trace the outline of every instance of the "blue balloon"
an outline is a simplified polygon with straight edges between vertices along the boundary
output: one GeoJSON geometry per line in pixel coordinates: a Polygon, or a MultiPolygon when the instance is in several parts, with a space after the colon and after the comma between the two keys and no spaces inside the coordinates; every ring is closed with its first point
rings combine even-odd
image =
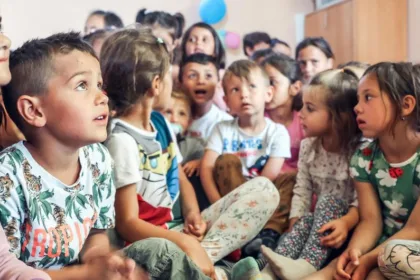
{"type": "Polygon", "coordinates": [[[208,24],[215,24],[222,20],[224,17],[226,13],[226,4],[224,0],[201,0],[199,9],[199,13],[202,20],[203,21],[208,24]]]}

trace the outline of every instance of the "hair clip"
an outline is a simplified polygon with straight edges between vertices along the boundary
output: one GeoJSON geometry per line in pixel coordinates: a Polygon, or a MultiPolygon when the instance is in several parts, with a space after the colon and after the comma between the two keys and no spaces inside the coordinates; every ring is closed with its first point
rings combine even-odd
{"type": "Polygon", "coordinates": [[[158,37],[157,38],[157,42],[161,44],[164,44],[164,42],[162,38],[158,37]]]}

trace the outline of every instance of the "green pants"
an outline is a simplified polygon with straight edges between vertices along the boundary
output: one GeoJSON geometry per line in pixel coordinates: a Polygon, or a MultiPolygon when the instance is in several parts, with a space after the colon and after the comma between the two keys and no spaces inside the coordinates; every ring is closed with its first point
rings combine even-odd
{"type": "Polygon", "coordinates": [[[149,273],[150,279],[161,279],[188,280],[192,279],[199,280],[209,280],[210,278],[203,274],[201,271],[180,248],[170,241],[159,238],[151,238],[138,241],[123,249],[124,254],[135,261],[138,265],[142,267],[149,273]]]}

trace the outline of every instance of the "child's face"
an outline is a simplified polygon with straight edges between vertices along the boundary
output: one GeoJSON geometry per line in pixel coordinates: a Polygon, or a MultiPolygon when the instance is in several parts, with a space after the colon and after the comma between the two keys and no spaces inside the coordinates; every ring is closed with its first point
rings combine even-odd
{"type": "Polygon", "coordinates": [[[231,112],[232,112],[240,118],[244,118],[259,115],[263,116],[265,104],[271,101],[272,97],[272,91],[268,83],[264,77],[260,69],[254,69],[250,71],[249,80],[232,75],[225,82],[225,101],[231,112]]]}
{"type": "Polygon", "coordinates": [[[11,79],[11,74],[9,68],[9,64],[10,48],[11,42],[8,37],[7,37],[0,33],[0,85],[5,85],[9,83],[11,79]]]}
{"type": "Polygon", "coordinates": [[[212,101],[218,81],[217,70],[215,66],[211,63],[204,65],[197,63],[189,63],[185,65],[183,70],[182,85],[185,90],[189,95],[193,101],[194,105],[200,106],[205,105],[212,101]]]}
{"type": "Polygon", "coordinates": [[[395,112],[390,99],[387,94],[382,94],[379,87],[376,77],[369,73],[360,80],[358,88],[358,103],[355,108],[355,110],[357,117],[357,122],[359,127],[362,132],[364,137],[369,138],[377,138],[383,134],[390,131],[395,117],[395,112]]]}
{"type": "Polygon", "coordinates": [[[212,56],[214,55],[215,47],[215,41],[212,34],[208,29],[198,27],[194,27],[191,31],[187,42],[185,46],[185,51],[187,55],[188,56],[195,53],[203,53],[212,56]]]}
{"type": "Polygon", "coordinates": [[[317,137],[322,136],[330,132],[331,128],[331,122],[328,109],[325,103],[325,95],[324,90],[320,87],[308,87],[304,89],[303,96],[303,106],[300,112],[301,123],[304,133],[306,137],[317,137]]]}
{"type": "Polygon", "coordinates": [[[171,101],[171,106],[164,112],[165,116],[171,123],[175,123],[181,125],[183,129],[184,133],[188,128],[192,119],[190,106],[188,102],[180,98],[173,98],[172,96],[171,101]]]}
{"type": "Polygon", "coordinates": [[[317,74],[325,70],[331,69],[333,66],[333,61],[331,58],[327,58],[325,54],[318,48],[313,46],[309,46],[299,51],[297,60],[299,63],[300,67],[303,74],[305,83],[309,83],[312,78],[317,74]]]}
{"type": "Polygon", "coordinates": [[[278,53],[287,55],[287,56],[291,57],[292,53],[291,54],[291,49],[285,45],[283,44],[278,43],[274,45],[272,49],[273,49],[273,51],[278,53]]]}
{"type": "Polygon", "coordinates": [[[52,136],[65,145],[79,147],[94,143],[101,142],[105,140],[107,136],[108,108],[108,98],[102,89],[102,79],[101,72],[98,60],[89,54],[78,51],[73,51],[68,54],[55,56],[54,61],[54,72],[52,73],[47,86],[48,91],[45,95],[40,97],[42,109],[45,116],[45,123],[44,127],[52,136]]]}
{"type": "Polygon", "coordinates": [[[97,30],[104,29],[105,27],[105,25],[104,16],[100,15],[91,15],[87,20],[85,24],[84,31],[85,34],[89,34],[97,30]]]}
{"type": "Polygon", "coordinates": [[[280,72],[273,66],[267,64],[265,67],[265,70],[269,76],[270,82],[273,88],[273,97],[270,103],[266,104],[266,109],[269,110],[275,109],[281,106],[290,105],[293,99],[293,96],[290,90],[290,83],[289,79],[280,72]]]}
{"type": "Polygon", "coordinates": [[[153,108],[156,110],[163,111],[167,109],[169,105],[171,97],[172,88],[172,84],[173,84],[171,71],[167,71],[160,83],[159,86],[159,93],[156,97],[153,108]]]}

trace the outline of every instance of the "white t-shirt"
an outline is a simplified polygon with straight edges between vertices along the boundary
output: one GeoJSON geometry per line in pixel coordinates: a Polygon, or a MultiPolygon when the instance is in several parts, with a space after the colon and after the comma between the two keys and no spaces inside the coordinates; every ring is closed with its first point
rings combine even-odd
{"type": "Polygon", "coordinates": [[[290,149],[290,138],[286,128],[282,124],[277,124],[265,117],[266,126],[262,132],[258,135],[248,135],[239,127],[237,118],[233,120],[222,122],[216,125],[208,141],[206,149],[210,149],[220,154],[224,154],[229,153],[237,155],[240,159],[242,163],[243,175],[250,178],[255,177],[259,175],[270,157],[277,158],[288,158],[291,156],[290,149]]]}
{"type": "Polygon", "coordinates": [[[81,168],[77,182],[69,186],[54,177],[35,161],[21,141],[3,151],[0,155],[0,221],[6,233],[12,252],[22,261],[36,268],[58,269],[62,267],[76,262],[91,229],[106,229],[113,228],[115,223],[115,213],[114,209],[115,189],[112,178],[112,160],[106,148],[100,144],[89,145],[80,149],[79,158],[81,168]]]}
{"type": "Polygon", "coordinates": [[[208,112],[200,118],[193,121],[188,129],[187,135],[191,137],[201,138],[206,143],[213,129],[216,124],[222,121],[232,120],[234,118],[227,113],[221,110],[215,105],[213,104],[208,112]]]}
{"type": "Polygon", "coordinates": [[[193,159],[198,159],[197,155],[202,155],[204,152],[206,144],[215,125],[222,121],[232,120],[234,118],[232,116],[218,108],[217,106],[213,104],[208,112],[200,118],[193,121],[188,129],[186,136],[186,139],[189,139],[195,145],[183,145],[182,150],[182,154],[185,159],[185,163],[193,159]]]}

